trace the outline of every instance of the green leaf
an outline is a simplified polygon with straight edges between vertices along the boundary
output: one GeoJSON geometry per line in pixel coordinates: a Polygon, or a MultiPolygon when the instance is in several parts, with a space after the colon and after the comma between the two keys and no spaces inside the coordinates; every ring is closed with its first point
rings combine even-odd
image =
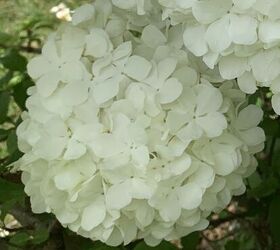
{"type": "MultiPolygon", "coordinates": [[[[280,174],[280,156],[279,152],[280,148],[280,139],[278,138],[276,138],[276,141],[273,147],[273,151],[271,152],[267,152],[269,153],[271,158],[271,162],[273,169],[276,174],[277,172],[279,176],[280,174]]],[[[269,139],[271,138],[267,138],[267,142],[268,140],[269,139]]],[[[269,168],[268,171],[271,171],[269,168]]],[[[271,147],[271,143],[269,146],[271,147]]],[[[272,150],[271,148],[270,150],[272,150]]]]}
{"type": "Polygon", "coordinates": [[[267,137],[268,136],[275,136],[280,137],[280,130],[279,121],[277,120],[272,120],[271,118],[267,117],[266,117],[260,125],[264,130],[267,137]]]}
{"type": "Polygon", "coordinates": [[[7,85],[9,82],[13,77],[13,71],[9,71],[1,78],[0,79],[0,86],[3,85],[7,85]]]}
{"type": "Polygon", "coordinates": [[[27,109],[26,108],[25,104],[28,97],[27,93],[27,89],[33,85],[32,81],[30,80],[24,80],[24,81],[15,86],[13,90],[14,90],[13,95],[14,98],[19,107],[23,110],[27,109]]]}
{"type": "Polygon", "coordinates": [[[92,250],[90,249],[95,250],[120,250],[121,248],[116,247],[112,247],[108,246],[104,243],[101,243],[100,241],[100,243],[96,245],[95,243],[94,246],[92,248],[88,249],[85,250],[92,250]]]}
{"type": "MultiPolygon", "coordinates": [[[[16,247],[12,246],[8,246],[7,250],[20,250],[21,248],[16,247]]],[[[1,249],[1,248],[0,247],[0,249],[1,249]]]]}
{"type": "Polygon", "coordinates": [[[119,250],[123,248],[119,247],[112,247],[108,246],[104,243],[100,241],[95,241],[94,244],[90,244],[90,246],[87,246],[90,248],[85,248],[82,250],[119,250]]]}
{"type": "Polygon", "coordinates": [[[10,242],[10,243],[14,244],[18,246],[22,246],[26,245],[29,241],[30,239],[30,235],[24,232],[19,232],[21,233],[16,233],[15,235],[11,237],[10,242]]]}
{"type": "Polygon", "coordinates": [[[257,90],[254,94],[250,95],[249,95],[248,99],[249,97],[249,104],[257,104],[260,100],[260,90],[257,90]]]}
{"type": "Polygon", "coordinates": [[[12,130],[9,135],[7,141],[7,146],[9,154],[12,155],[18,148],[17,144],[17,140],[16,131],[14,130],[12,130]]]}
{"type": "Polygon", "coordinates": [[[9,211],[13,208],[14,208],[17,203],[17,200],[13,199],[10,200],[5,202],[1,204],[1,213],[0,218],[2,221],[6,218],[5,217],[9,211]]]}
{"type": "Polygon", "coordinates": [[[27,60],[24,56],[20,55],[17,51],[13,49],[14,50],[10,50],[10,52],[5,56],[1,58],[0,57],[0,62],[2,63],[4,67],[13,71],[19,71],[24,72],[26,69],[27,64],[27,60]]]}
{"type": "Polygon", "coordinates": [[[263,180],[260,184],[260,185],[253,189],[248,192],[249,195],[258,198],[263,198],[273,194],[277,190],[279,186],[279,182],[277,178],[273,177],[270,177],[270,178],[263,180]]]}
{"type": "Polygon", "coordinates": [[[77,250],[75,249],[84,250],[96,250],[95,245],[95,244],[92,240],[84,238],[81,237],[66,229],[63,234],[65,249],[66,250],[77,250]]]}
{"type": "Polygon", "coordinates": [[[38,229],[33,236],[32,243],[36,245],[40,244],[48,240],[49,237],[49,233],[47,229],[38,229]]]}
{"type": "Polygon", "coordinates": [[[280,243],[280,205],[280,197],[275,197],[270,204],[269,210],[269,214],[268,219],[270,227],[271,232],[274,239],[275,240],[279,243],[280,243]]]}
{"type": "Polygon", "coordinates": [[[240,245],[238,241],[234,240],[231,240],[227,242],[225,246],[225,250],[236,250],[240,249],[240,245]]]}
{"type": "Polygon", "coordinates": [[[9,202],[7,201],[16,200],[21,201],[25,196],[24,192],[24,188],[22,184],[18,184],[11,182],[8,181],[1,178],[0,179],[0,203],[9,202]]]}
{"type": "Polygon", "coordinates": [[[6,140],[10,132],[10,130],[8,130],[0,129],[0,142],[6,140]]]}
{"type": "Polygon", "coordinates": [[[247,180],[249,185],[252,189],[257,188],[260,184],[261,186],[262,180],[262,179],[258,172],[256,172],[252,174],[247,180]]]}
{"type": "Polygon", "coordinates": [[[164,241],[160,244],[158,246],[154,247],[147,246],[145,242],[143,241],[136,245],[137,246],[133,249],[136,250],[177,250],[177,247],[176,247],[172,244],[168,242],[164,241]]]}
{"type": "Polygon", "coordinates": [[[5,91],[6,92],[1,92],[0,95],[0,124],[4,122],[6,120],[9,106],[10,100],[10,95],[9,93],[5,91]]]}
{"type": "Polygon", "coordinates": [[[17,148],[16,151],[8,157],[7,161],[5,161],[5,163],[1,166],[5,167],[8,166],[13,163],[17,161],[23,154],[24,153],[20,152],[17,148]]]}
{"type": "Polygon", "coordinates": [[[197,246],[198,245],[200,240],[200,236],[198,232],[194,232],[189,235],[181,239],[181,244],[182,242],[183,248],[185,250],[195,250],[197,246]]]}
{"type": "Polygon", "coordinates": [[[7,33],[3,32],[0,31],[0,44],[3,45],[11,45],[11,42],[13,42],[15,38],[11,35],[7,33]]]}

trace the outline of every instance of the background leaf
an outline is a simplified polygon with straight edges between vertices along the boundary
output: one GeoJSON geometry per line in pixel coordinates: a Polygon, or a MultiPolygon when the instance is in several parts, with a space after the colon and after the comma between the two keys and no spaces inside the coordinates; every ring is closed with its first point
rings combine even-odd
{"type": "Polygon", "coordinates": [[[10,94],[8,92],[4,91],[5,92],[0,92],[0,124],[4,122],[5,121],[7,117],[8,109],[10,101],[10,94]]]}
{"type": "Polygon", "coordinates": [[[135,250],[152,250],[150,249],[159,250],[173,250],[177,249],[174,245],[168,242],[164,241],[160,244],[157,246],[153,247],[147,246],[145,242],[144,243],[143,241],[138,244],[137,245],[134,249],[135,250]]]}
{"type": "Polygon", "coordinates": [[[269,221],[270,229],[275,240],[280,243],[280,197],[276,197],[271,201],[269,209],[269,221]]]}
{"type": "Polygon", "coordinates": [[[11,243],[18,246],[23,246],[27,244],[30,240],[31,239],[30,235],[24,232],[19,232],[21,233],[18,233],[11,237],[10,242],[11,243]]]}
{"type": "Polygon", "coordinates": [[[200,236],[198,232],[194,232],[187,236],[183,238],[182,238],[181,242],[183,246],[183,249],[186,250],[195,250],[200,240],[200,236]]]}
{"type": "Polygon", "coordinates": [[[16,71],[20,71],[22,72],[26,70],[27,60],[27,59],[18,53],[18,51],[11,49],[8,53],[8,54],[1,58],[0,57],[0,62],[2,63],[4,67],[10,70],[16,71]]]}
{"type": "Polygon", "coordinates": [[[0,178],[0,203],[1,203],[13,200],[22,201],[22,200],[25,196],[22,184],[19,184],[7,181],[2,178],[0,178]]]}

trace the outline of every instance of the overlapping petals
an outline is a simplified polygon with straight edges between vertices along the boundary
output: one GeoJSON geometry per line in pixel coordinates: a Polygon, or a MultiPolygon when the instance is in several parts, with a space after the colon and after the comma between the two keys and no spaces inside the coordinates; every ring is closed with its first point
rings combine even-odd
{"type": "MultiPolygon", "coordinates": [[[[66,24],[50,37],[43,49],[42,55],[30,61],[27,71],[37,84],[28,90],[27,112],[22,115],[23,120],[17,131],[20,150],[25,153],[18,163],[23,173],[22,178],[26,192],[31,198],[32,209],[35,213],[52,212],[62,224],[82,236],[101,241],[112,246],[129,243],[137,239],[144,239],[151,247],[159,244],[161,240],[175,240],[197,230],[202,230],[208,226],[207,216],[227,206],[233,195],[241,195],[245,190],[243,179],[254,171],[256,163],[253,155],[261,150],[265,139],[263,131],[258,125],[262,118],[262,111],[254,105],[247,106],[246,96],[237,87],[248,93],[255,92],[256,81],[271,81],[279,74],[274,63],[278,55],[276,47],[257,54],[253,53],[245,57],[223,52],[235,45],[254,45],[256,41],[257,21],[251,17],[225,13],[231,10],[232,0],[198,1],[158,1],[166,7],[164,14],[172,15],[173,11],[188,15],[186,10],[192,7],[193,14],[197,21],[184,29],[181,24],[170,27],[169,21],[162,21],[159,5],[147,0],[111,1],[98,0],[78,8],[74,14],[72,23],[66,24]],[[212,62],[219,58],[221,75],[226,79],[238,78],[238,84],[232,81],[216,84],[211,83],[216,76],[212,75],[183,48],[183,38],[187,47],[197,56],[209,55],[207,61],[212,62]],[[230,34],[221,33],[220,40],[216,43],[213,33],[230,28],[230,34]],[[268,69],[267,61],[272,65],[264,78],[259,71],[268,69]],[[258,56],[267,58],[266,61],[257,59],[258,56]],[[236,29],[250,27],[250,31],[236,29]]],[[[253,1],[233,1],[241,9],[251,8],[253,1]]],[[[263,32],[264,40],[274,42],[278,35],[267,37],[263,32]]],[[[275,81],[272,86],[276,94],[279,88],[275,81]]],[[[273,24],[270,29],[277,29],[273,24]]]]}

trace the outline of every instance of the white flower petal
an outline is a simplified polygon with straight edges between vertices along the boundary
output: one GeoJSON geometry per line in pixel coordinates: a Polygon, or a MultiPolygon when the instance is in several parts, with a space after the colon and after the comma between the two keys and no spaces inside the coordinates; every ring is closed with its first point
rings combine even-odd
{"type": "Polygon", "coordinates": [[[56,159],[60,157],[66,145],[66,139],[64,138],[57,138],[50,136],[43,136],[45,137],[41,137],[39,141],[36,144],[34,151],[35,154],[44,159],[48,160],[52,160],[56,159]]]}
{"type": "Polygon", "coordinates": [[[105,80],[98,84],[93,87],[93,96],[97,104],[99,105],[104,103],[111,99],[117,95],[119,91],[119,84],[120,80],[119,77],[115,77],[113,78],[112,78],[105,80]]]}
{"type": "Polygon", "coordinates": [[[44,127],[50,136],[58,137],[63,138],[68,136],[67,128],[68,129],[66,125],[62,119],[58,117],[53,117],[53,118],[47,121],[44,125],[44,127]]]}
{"type": "Polygon", "coordinates": [[[58,71],[53,71],[40,77],[36,83],[36,84],[38,91],[38,92],[41,96],[46,97],[50,96],[56,89],[58,85],[60,80],[61,80],[61,76],[58,71]]]}
{"type": "Polygon", "coordinates": [[[255,105],[252,105],[252,104],[242,109],[238,115],[235,126],[239,129],[244,130],[249,129],[255,127],[261,122],[263,117],[263,113],[262,109],[255,105]]]}
{"type": "Polygon", "coordinates": [[[189,155],[185,154],[177,160],[173,161],[165,166],[168,168],[169,168],[171,173],[175,175],[179,175],[183,173],[190,168],[191,164],[191,157],[189,155]]]}
{"type": "Polygon", "coordinates": [[[213,168],[216,174],[223,176],[229,175],[229,174],[233,172],[236,167],[236,163],[235,159],[236,155],[234,154],[229,154],[225,152],[216,152],[214,153],[215,163],[213,164],[213,168]]]}
{"type": "Polygon", "coordinates": [[[218,53],[214,53],[210,51],[205,55],[203,57],[203,61],[210,69],[214,69],[214,68],[217,63],[219,58],[219,54],[218,53]]]}
{"type": "Polygon", "coordinates": [[[178,7],[185,9],[192,7],[193,5],[196,1],[197,0],[176,0],[176,5],[177,3],[178,7]]]}
{"type": "Polygon", "coordinates": [[[136,238],[137,234],[137,225],[136,227],[134,219],[128,219],[124,217],[122,220],[120,220],[119,228],[123,237],[123,241],[124,245],[128,245],[130,243],[136,238]]]}
{"type": "Polygon", "coordinates": [[[50,62],[48,62],[46,58],[42,56],[37,56],[30,61],[27,66],[28,73],[32,78],[36,79],[40,77],[46,73],[46,72],[51,71],[56,68],[54,67],[52,67],[50,62]]]}
{"type": "Polygon", "coordinates": [[[219,63],[219,69],[222,77],[229,80],[234,79],[241,76],[245,71],[249,69],[248,62],[247,58],[238,57],[233,55],[229,55],[229,56],[222,57],[219,63]]]}
{"type": "Polygon", "coordinates": [[[131,56],[128,60],[125,66],[124,73],[128,75],[130,77],[136,80],[140,81],[146,78],[150,72],[152,68],[152,67],[151,63],[144,58],[139,56],[131,56]]]}
{"type": "Polygon", "coordinates": [[[213,183],[214,182],[215,174],[212,168],[212,167],[209,166],[205,164],[201,164],[201,165],[198,169],[194,174],[190,176],[189,181],[195,183],[201,187],[202,188],[206,188],[210,187],[213,183]]]}
{"type": "Polygon", "coordinates": [[[224,130],[225,129],[227,128],[227,123],[226,119],[223,114],[217,112],[213,112],[208,114],[203,117],[200,117],[196,118],[196,122],[204,131],[209,138],[220,136],[224,130]]]}
{"type": "Polygon", "coordinates": [[[143,30],[141,38],[146,46],[153,48],[156,48],[160,46],[165,44],[167,41],[166,37],[164,35],[156,26],[152,25],[147,25],[143,30]]]}
{"type": "Polygon", "coordinates": [[[264,142],[265,140],[265,135],[263,129],[259,127],[254,127],[242,132],[240,132],[241,136],[241,137],[248,146],[256,146],[264,142]]]}
{"type": "Polygon", "coordinates": [[[130,203],[132,199],[130,187],[129,182],[125,182],[118,184],[114,184],[114,185],[110,187],[105,195],[106,199],[106,206],[110,209],[120,209],[125,207],[130,204],[130,203]]]}
{"type": "Polygon", "coordinates": [[[80,62],[76,61],[77,62],[73,61],[65,63],[61,67],[61,71],[62,79],[64,82],[81,81],[83,78],[84,80],[85,72],[84,65],[80,62]]]}
{"type": "Polygon", "coordinates": [[[109,238],[108,239],[107,241],[106,239],[106,244],[113,247],[119,246],[122,242],[123,241],[123,237],[120,231],[117,227],[114,227],[114,229],[111,234],[109,238]]]}
{"type": "Polygon", "coordinates": [[[142,90],[138,85],[130,85],[127,90],[126,93],[126,97],[129,101],[130,100],[134,107],[135,108],[139,111],[143,110],[145,101],[145,94],[142,90]]]}
{"type": "Polygon", "coordinates": [[[97,156],[103,158],[107,158],[117,154],[121,152],[123,148],[123,145],[118,142],[115,137],[111,134],[102,134],[100,135],[95,137],[94,141],[91,144],[90,142],[90,146],[94,152],[97,156]]]}
{"type": "Polygon", "coordinates": [[[79,142],[74,139],[70,139],[68,143],[68,145],[63,157],[63,158],[67,160],[71,160],[79,158],[86,153],[86,148],[83,144],[79,142]]]}
{"type": "Polygon", "coordinates": [[[69,62],[73,60],[79,60],[81,57],[83,50],[84,50],[85,40],[87,33],[86,31],[77,27],[69,26],[67,26],[64,31],[62,35],[61,50],[61,59],[65,62],[69,62]]]}
{"type": "Polygon", "coordinates": [[[60,62],[60,60],[58,54],[57,45],[54,39],[50,38],[44,45],[42,49],[42,54],[48,61],[53,63],[55,64],[60,62]]]}
{"type": "Polygon", "coordinates": [[[257,84],[255,79],[251,72],[245,72],[244,74],[239,77],[238,78],[237,80],[239,88],[245,93],[250,94],[254,94],[256,92],[257,88],[256,84],[257,84]]]}
{"type": "Polygon", "coordinates": [[[203,196],[202,190],[197,183],[189,183],[179,188],[177,192],[178,197],[180,204],[182,207],[182,208],[190,210],[193,209],[197,208],[201,203],[202,201],[202,194],[203,196]]]}
{"type": "Polygon", "coordinates": [[[85,231],[89,231],[101,224],[105,218],[106,214],[106,208],[103,199],[98,199],[95,201],[90,205],[85,208],[82,214],[81,222],[81,226],[85,231]]]}
{"type": "Polygon", "coordinates": [[[133,9],[136,5],[136,1],[134,0],[112,0],[112,3],[119,8],[127,10],[129,9],[133,9]]]}
{"type": "Polygon", "coordinates": [[[84,22],[88,21],[94,18],[95,16],[95,9],[93,5],[91,4],[85,4],[80,7],[76,9],[75,9],[74,13],[72,17],[72,21],[73,25],[77,25],[84,22]]]}
{"type": "Polygon", "coordinates": [[[199,22],[204,24],[208,24],[212,22],[226,14],[228,10],[232,7],[232,0],[206,0],[202,1],[195,1],[195,2],[192,8],[192,12],[194,16],[199,22]]]}
{"type": "Polygon", "coordinates": [[[173,58],[167,58],[159,62],[158,67],[158,71],[159,79],[161,80],[165,80],[169,77],[171,76],[175,69],[177,64],[177,60],[173,58]]]}
{"type": "Polygon", "coordinates": [[[170,111],[167,116],[166,121],[167,126],[169,130],[173,133],[174,133],[179,130],[182,126],[188,123],[192,118],[191,115],[193,114],[189,114],[184,112],[180,112],[170,111]]]}
{"type": "Polygon", "coordinates": [[[130,56],[132,52],[132,45],[131,41],[127,41],[129,42],[125,42],[119,45],[113,52],[113,56],[114,60],[117,60],[130,56]]]}
{"type": "Polygon", "coordinates": [[[249,16],[240,16],[232,14],[230,16],[230,24],[228,32],[233,42],[237,44],[248,45],[254,44],[257,40],[257,30],[258,24],[257,20],[249,16]]]}
{"type": "Polygon", "coordinates": [[[272,106],[275,112],[279,115],[280,113],[280,94],[276,94],[272,96],[272,101],[271,99],[272,105],[272,106]]]}
{"type": "Polygon", "coordinates": [[[112,51],[113,47],[108,35],[107,34],[104,30],[96,28],[95,28],[91,30],[89,35],[86,38],[86,52],[85,50],[86,55],[89,55],[94,57],[97,58],[103,57],[105,54],[111,51],[112,51]]]}
{"type": "Polygon", "coordinates": [[[276,42],[280,40],[280,22],[264,21],[265,22],[261,22],[259,26],[259,38],[262,42],[267,43],[271,43],[276,42]]]}
{"type": "Polygon", "coordinates": [[[145,227],[151,224],[154,218],[155,213],[153,208],[152,208],[148,205],[145,204],[147,203],[143,203],[143,205],[141,204],[138,208],[137,206],[135,217],[136,215],[137,222],[143,226],[144,227],[145,227]]]}
{"type": "Polygon", "coordinates": [[[280,73],[280,59],[279,61],[280,55],[280,51],[277,47],[277,49],[273,49],[261,51],[256,54],[250,58],[249,63],[250,64],[252,68],[253,74],[257,81],[264,82],[268,82],[274,80],[280,73]]]}
{"type": "Polygon", "coordinates": [[[186,28],[183,35],[184,41],[184,43],[187,49],[191,51],[195,56],[201,56],[207,53],[208,52],[208,48],[207,43],[205,39],[206,27],[204,26],[188,26],[190,27],[186,27],[186,28]]]}
{"type": "Polygon", "coordinates": [[[208,113],[217,111],[221,106],[223,102],[223,98],[221,92],[217,89],[211,86],[211,85],[202,84],[196,86],[197,96],[197,101],[196,99],[197,104],[196,111],[196,115],[200,116],[208,113]]]}
{"type": "Polygon", "coordinates": [[[176,133],[177,137],[184,142],[190,142],[191,140],[200,138],[203,134],[203,131],[201,127],[197,125],[194,121],[192,121],[186,126],[185,126],[176,133]]]}
{"type": "Polygon", "coordinates": [[[78,171],[72,168],[68,168],[68,166],[64,166],[64,168],[62,172],[58,174],[54,177],[54,181],[56,186],[59,190],[63,190],[70,191],[80,183],[82,179],[78,171]]]}
{"type": "Polygon", "coordinates": [[[194,69],[187,66],[185,66],[180,68],[173,73],[173,77],[177,78],[180,82],[186,86],[187,85],[191,86],[195,85],[198,81],[198,74],[194,69]]]}
{"type": "Polygon", "coordinates": [[[132,198],[139,199],[149,199],[153,195],[154,189],[147,184],[143,179],[137,178],[132,178],[130,184],[131,194],[132,198]]]}
{"type": "MultiPolygon", "coordinates": [[[[163,220],[167,222],[176,221],[180,216],[181,212],[181,208],[177,198],[175,194],[173,193],[171,193],[164,201],[161,207],[160,208],[159,213],[163,220]]],[[[165,234],[165,232],[162,233],[165,234]]]]}
{"type": "Polygon", "coordinates": [[[60,95],[60,96],[62,100],[66,105],[73,106],[78,105],[86,101],[88,97],[88,87],[84,84],[82,82],[80,83],[74,83],[68,84],[61,90],[60,95]]]}
{"type": "Polygon", "coordinates": [[[257,0],[233,0],[234,5],[238,8],[242,10],[245,10],[250,8],[255,4],[257,0]]]}
{"type": "Polygon", "coordinates": [[[131,151],[132,161],[137,165],[135,166],[140,168],[142,167],[146,167],[148,165],[149,161],[149,151],[147,147],[145,146],[139,146],[131,151]]]}
{"type": "Polygon", "coordinates": [[[181,95],[183,88],[181,83],[175,78],[169,78],[163,85],[161,89],[160,87],[159,93],[160,104],[165,104],[170,103],[174,101],[181,95]]]}
{"type": "Polygon", "coordinates": [[[63,210],[63,211],[58,212],[56,215],[60,223],[65,224],[69,224],[75,222],[79,216],[79,214],[77,213],[63,210]]]}
{"type": "Polygon", "coordinates": [[[216,21],[209,26],[206,32],[205,37],[210,49],[214,52],[221,52],[225,50],[230,46],[232,41],[228,33],[229,25],[229,18],[230,17],[226,16],[221,19],[216,21]]]}

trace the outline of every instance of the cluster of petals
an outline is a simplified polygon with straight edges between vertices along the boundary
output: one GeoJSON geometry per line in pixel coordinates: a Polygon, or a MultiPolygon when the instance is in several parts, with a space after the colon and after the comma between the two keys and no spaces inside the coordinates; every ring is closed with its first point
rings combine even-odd
{"type": "MultiPolygon", "coordinates": [[[[183,36],[185,47],[197,57],[201,57],[204,63],[211,69],[218,68],[222,78],[226,80],[237,79],[239,88],[245,93],[252,94],[257,90],[257,87],[269,87],[273,94],[272,101],[272,105],[276,113],[280,115],[280,15],[280,4],[279,0],[157,0],[158,6],[154,3],[151,9],[149,0],[136,1],[116,0],[112,2],[118,7],[132,10],[142,7],[146,13],[151,13],[156,9],[162,9],[162,19],[169,19],[172,25],[183,24],[184,28],[183,36]],[[130,7],[127,2],[131,3],[130,7]]],[[[139,15],[143,13],[138,11],[139,15]]]]}
{"type": "MultiPolygon", "coordinates": [[[[228,205],[233,195],[239,195],[245,192],[244,179],[254,171],[257,165],[254,154],[262,150],[265,138],[263,130],[259,127],[263,114],[259,107],[248,104],[246,95],[240,91],[236,82],[231,80],[216,84],[211,83],[212,75],[193,61],[185,49],[181,25],[169,26],[168,22],[160,19],[161,12],[151,1],[131,0],[97,0],[92,4],[86,4],[76,10],[70,23],[63,26],[46,41],[41,55],[32,59],[28,65],[28,72],[37,84],[28,90],[27,111],[22,114],[23,121],[17,129],[19,148],[25,154],[18,163],[21,170],[26,193],[30,196],[32,208],[35,213],[52,212],[62,225],[83,236],[114,246],[129,243],[137,239],[144,239],[147,244],[154,246],[165,240],[178,239],[192,232],[205,229],[208,225],[208,216],[213,212],[218,212],[228,205]],[[156,15],[150,14],[140,17],[147,9],[156,15]]],[[[180,3],[196,1],[175,1],[180,3]]]]}

